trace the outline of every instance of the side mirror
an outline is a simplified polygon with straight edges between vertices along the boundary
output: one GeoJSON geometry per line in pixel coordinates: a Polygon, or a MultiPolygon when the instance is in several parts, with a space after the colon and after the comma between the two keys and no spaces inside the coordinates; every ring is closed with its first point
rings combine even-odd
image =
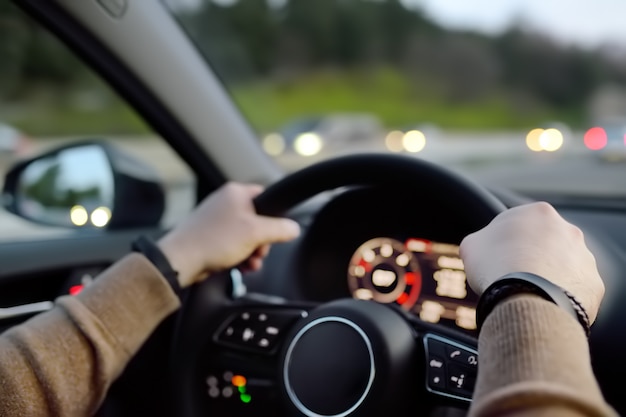
{"type": "Polygon", "coordinates": [[[123,152],[106,142],[82,142],[48,152],[33,159],[18,163],[6,175],[2,199],[3,206],[10,212],[37,223],[65,227],[123,229],[155,226],[159,224],[165,208],[165,192],[156,172],[141,161],[123,152]]]}

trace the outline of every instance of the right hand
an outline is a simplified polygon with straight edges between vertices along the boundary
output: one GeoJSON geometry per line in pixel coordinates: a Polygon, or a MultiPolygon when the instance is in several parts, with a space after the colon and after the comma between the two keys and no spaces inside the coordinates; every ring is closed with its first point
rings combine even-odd
{"type": "Polygon", "coordinates": [[[567,290],[579,300],[587,312],[591,323],[595,320],[605,289],[597,268],[594,256],[586,246],[582,231],[562,218],[549,203],[539,202],[515,207],[500,214],[486,227],[468,236],[462,241],[460,250],[470,286],[479,296],[490,285],[506,274],[514,272],[528,272],[536,274],[567,290]]]}
{"type": "Polygon", "coordinates": [[[285,242],[296,238],[300,232],[299,224],[290,219],[261,216],[255,212],[253,200],[264,189],[257,185],[233,183],[228,183],[210,195],[185,219],[159,241],[159,246],[174,269],[178,271],[178,278],[182,288],[205,279],[209,274],[241,264],[248,269],[256,270],[261,267],[263,258],[268,254],[270,243],[285,242]]]}

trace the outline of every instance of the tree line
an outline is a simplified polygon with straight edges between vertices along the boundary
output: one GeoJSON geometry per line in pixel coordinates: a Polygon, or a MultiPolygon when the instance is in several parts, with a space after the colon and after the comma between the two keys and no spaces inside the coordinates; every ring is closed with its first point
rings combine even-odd
{"type": "Polygon", "coordinates": [[[222,74],[234,79],[295,73],[327,67],[352,68],[376,65],[392,65],[403,70],[408,76],[426,78],[443,87],[442,94],[454,100],[471,100],[504,88],[514,94],[552,106],[565,107],[586,101],[599,86],[609,83],[625,84],[626,80],[626,62],[612,59],[601,51],[591,51],[556,43],[544,35],[528,32],[519,26],[497,36],[447,30],[428,18],[417,9],[406,9],[399,0],[289,0],[281,7],[273,7],[265,0],[239,0],[228,6],[206,0],[199,9],[180,13],[180,17],[200,41],[205,53],[222,74]]]}
{"type": "MultiPolygon", "coordinates": [[[[232,83],[269,79],[278,82],[297,79],[299,75],[324,69],[353,70],[391,65],[408,78],[433,87],[442,98],[456,102],[470,102],[492,94],[505,94],[521,105],[546,106],[554,108],[574,108],[584,105],[599,87],[611,83],[626,84],[626,62],[601,51],[585,50],[556,43],[543,35],[515,27],[497,36],[448,30],[428,18],[418,9],[408,9],[398,0],[286,0],[279,6],[272,6],[268,0],[241,0],[227,3],[204,0],[198,8],[178,9],[177,16],[198,41],[198,45],[220,75],[232,83]]],[[[7,2],[0,2],[0,101],[19,97],[36,85],[71,87],[86,77],[72,54],[7,2]]]]}

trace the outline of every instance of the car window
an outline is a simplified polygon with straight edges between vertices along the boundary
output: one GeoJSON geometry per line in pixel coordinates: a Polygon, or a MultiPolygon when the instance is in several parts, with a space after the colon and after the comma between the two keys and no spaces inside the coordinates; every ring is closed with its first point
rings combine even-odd
{"type": "MultiPolygon", "coordinates": [[[[155,170],[166,191],[166,208],[160,224],[168,228],[193,207],[195,200],[195,178],[185,164],[161,138],[104,82],[63,44],[9,2],[0,2],[0,183],[14,163],[57,147],[86,140],[104,140],[122,152],[136,158],[155,170]]],[[[40,239],[72,233],[82,233],[81,228],[43,226],[20,218],[0,209],[0,242],[21,239],[40,239]]],[[[95,166],[84,168],[93,171],[95,166]]]]}
{"type": "Polygon", "coordinates": [[[625,2],[606,0],[590,2],[584,0],[541,2],[469,0],[315,0],[163,0],[219,76],[254,129],[268,154],[288,172],[320,160],[347,153],[370,152],[394,152],[431,160],[474,176],[488,186],[503,186],[535,196],[541,193],[621,198],[626,197],[626,182],[619,173],[626,158],[626,27],[620,19],[626,12],[625,2]]]}

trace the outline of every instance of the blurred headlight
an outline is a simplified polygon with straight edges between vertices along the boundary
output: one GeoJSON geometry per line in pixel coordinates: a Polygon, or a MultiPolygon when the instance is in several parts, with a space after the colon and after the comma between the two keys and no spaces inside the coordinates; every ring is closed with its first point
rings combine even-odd
{"type": "Polygon", "coordinates": [[[539,152],[543,151],[552,152],[556,151],[561,148],[564,142],[564,138],[562,132],[554,128],[545,129],[537,128],[529,132],[526,138],[526,144],[529,149],[535,152],[539,152]]]}
{"type": "Polygon", "coordinates": [[[417,153],[423,150],[426,144],[426,139],[425,134],[417,130],[413,130],[406,133],[402,139],[402,145],[408,152],[417,153]]]}
{"type": "Polygon", "coordinates": [[[285,149],[285,143],[284,139],[280,134],[276,133],[270,133],[263,139],[262,144],[263,148],[267,154],[273,156],[277,156],[283,153],[285,149]]]}
{"type": "Polygon", "coordinates": [[[323,144],[322,138],[316,133],[309,132],[301,134],[295,139],[294,144],[294,148],[297,153],[303,156],[313,156],[317,154],[321,151],[323,144]]]}
{"type": "Polygon", "coordinates": [[[89,218],[88,212],[82,205],[76,205],[71,208],[70,213],[70,218],[72,223],[77,226],[84,226],[87,222],[89,218]]]}
{"type": "Polygon", "coordinates": [[[109,208],[105,207],[97,207],[91,214],[90,219],[92,224],[97,227],[101,228],[106,226],[109,222],[111,218],[111,212],[109,208]]]}
{"type": "Polygon", "coordinates": [[[549,152],[553,152],[561,148],[563,144],[563,134],[557,129],[551,128],[544,130],[541,134],[539,138],[539,142],[542,149],[549,152]]]}
{"type": "Polygon", "coordinates": [[[404,150],[403,141],[404,134],[400,131],[392,131],[388,133],[385,139],[385,144],[388,150],[392,152],[401,152],[404,150]]]}
{"type": "Polygon", "coordinates": [[[526,142],[527,146],[531,151],[538,152],[542,151],[543,149],[540,143],[540,136],[544,133],[544,129],[538,128],[531,130],[528,134],[526,138],[526,142]]]}

